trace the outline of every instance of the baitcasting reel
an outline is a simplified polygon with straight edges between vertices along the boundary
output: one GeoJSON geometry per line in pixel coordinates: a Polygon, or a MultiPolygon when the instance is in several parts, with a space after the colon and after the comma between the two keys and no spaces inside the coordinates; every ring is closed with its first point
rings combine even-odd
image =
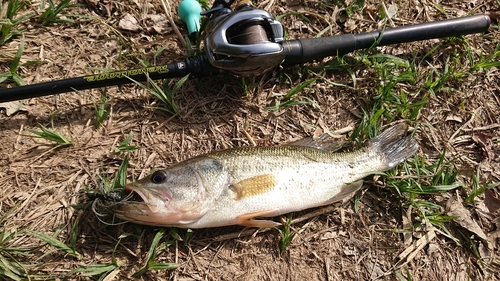
{"type": "Polygon", "coordinates": [[[214,67],[239,75],[259,75],[273,68],[282,63],[285,58],[285,53],[282,44],[284,40],[284,26],[278,21],[268,12],[264,10],[253,8],[248,1],[239,2],[234,12],[229,8],[232,1],[230,2],[221,1],[219,5],[214,5],[214,8],[202,13],[202,15],[213,16],[207,28],[207,34],[205,38],[205,47],[208,60],[214,67]]]}

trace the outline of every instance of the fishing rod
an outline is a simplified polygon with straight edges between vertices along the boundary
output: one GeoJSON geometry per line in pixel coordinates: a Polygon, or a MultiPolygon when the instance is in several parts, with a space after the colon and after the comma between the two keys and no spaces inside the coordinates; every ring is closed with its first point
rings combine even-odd
{"type": "Polygon", "coordinates": [[[183,0],[178,8],[181,19],[186,23],[190,37],[195,39],[200,29],[200,16],[208,17],[209,22],[205,30],[204,46],[206,54],[166,65],[111,72],[53,81],[5,89],[0,89],[0,102],[4,102],[101,87],[118,85],[142,81],[182,77],[188,74],[198,77],[217,75],[223,71],[243,76],[260,75],[280,65],[288,66],[310,62],[332,56],[340,56],[361,49],[402,43],[486,32],[491,24],[490,16],[483,14],[392,28],[357,34],[347,34],[325,37],[284,40],[285,29],[281,23],[265,10],[252,7],[249,1],[245,0],[237,4],[235,10],[231,9],[234,0],[216,0],[211,9],[200,13],[201,8],[196,0],[183,0]]]}

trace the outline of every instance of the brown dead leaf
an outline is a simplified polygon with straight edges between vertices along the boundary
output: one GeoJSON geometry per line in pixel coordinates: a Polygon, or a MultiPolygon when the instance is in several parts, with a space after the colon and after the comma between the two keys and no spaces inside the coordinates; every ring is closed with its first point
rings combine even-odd
{"type": "Polygon", "coordinates": [[[0,103],[0,108],[5,108],[7,117],[8,116],[10,116],[19,111],[28,111],[28,109],[25,105],[24,107],[23,101],[10,101],[12,102],[8,102],[0,103]]]}
{"type": "Polygon", "coordinates": [[[357,27],[356,21],[352,19],[348,19],[345,24],[345,30],[346,32],[350,32],[354,31],[357,27]]]}
{"type": "Polygon", "coordinates": [[[125,14],[123,18],[120,20],[118,25],[121,29],[129,31],[135,31],[133,32],[140,30],[137,19],[132,15],[128,13],[126,14],[125,14]]]}
{"type": "Polygon", "coordinates": [[[462,227],[475,234],[483,240],[488,241],[488,237],[473,218],[471,212],[463,206],[462,202],[461,202],[453,197],[451,197],[448,201],[446,205],[447,214],[450,216],[455,216],[457,217],[454,221],[458,223],[462,227]]]}
{"type": "Polygon", "coordinates": [[[473,141],[477,143],[481,148],[483,151],[484,156],[489,160],[493,160],[497,158],[497,156],[493,147],[492,135],[479,132],[472,136],[473,141]]]}
{"type": "Polygon", "coordinates": [[[168,19],[166,16],[159,14],[152,14],[146,16],[147,22],[151,25],[150,28],[154,30],[156,33],[161,34],[166,34],[171,33],[172,29],[169,25],[168,19]]]}
{"type": "Polygon", "coordinates": [[[490,213],[496,213],[500,208],[500,199],[496,198],[494,194],[491,190],[487,189],[485,189],[484,192],[485,196],[484,203],[488,209],[490,213]]]}
{"type": "Polygon", "coordinates": [[[289,27],[293,30],[298,30],[298,31],[307,33],[311,32],[311,30],[309,26],[307,24],[300,20],[295,20],[297,21],[293,21],[291,27],[289,27]]]}
{"type": "Polygon", "coordinates": [[[456,122],[461,123],[463,122],[463,118],[461,116],[453,114],[451,114],[446,117],[445,121],[452,121],[456,122]]]}
{"type": "Polygon", "coordinates": [[[427,245],[431,243],[434,238],[436,238],[436,234],[435,229],[434,227],[430,227],[426,234],[421,237],[410,245],[405,248],[405,250],[398,255],[398,260],[399,260],[396,264],[397,268],[400,268],[405,265],[412,261],[421,250],[427,245]]]}

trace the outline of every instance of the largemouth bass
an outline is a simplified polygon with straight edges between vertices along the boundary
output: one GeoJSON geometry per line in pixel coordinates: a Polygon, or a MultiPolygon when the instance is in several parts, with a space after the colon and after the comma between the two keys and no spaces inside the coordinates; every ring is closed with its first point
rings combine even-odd
{"type": "Polygon", "coordinates": [[[348,153],[333,153],[318,147],[318,143],[312,140],[276,147],[251,147],[237,148],[214,152],[183,161],[167,169],[155,171],[151,176],[125,186],[124,191],[129,196],[117,202],[101,202],[120,219],[140,224],[160,226],[171,226],[183,228],[202,228],[232,225],[240,225],[254,227],[272,227],[280,224],[263,218],[325,205],[348,198],[361,187],[363,178],[370,174],[389,170],[413,155],[418,150],[418,144],[407,132],[407,125],[399,124],[389,128],[371,140],[360,150],[348,153]]]}

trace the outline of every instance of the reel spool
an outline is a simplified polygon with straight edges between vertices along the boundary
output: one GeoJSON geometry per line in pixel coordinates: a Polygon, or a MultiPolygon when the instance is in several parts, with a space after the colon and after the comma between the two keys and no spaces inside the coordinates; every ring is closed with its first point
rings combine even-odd
{"type": "Polygon", "coordinates": [[[236,10],[225,14],[219,15],[212,20],[211,24],[207,29],[207,35],[205,39],[205,46],[209,62],[215,67],[225,70],[238,75],[259,75],[279,65],[284,60],[285,55],[282,43],[284,39],[284,28],[280,22],[274,19],[270,13],[261,9],[255,9],[247,2],[239,3],[236,10]]]}

